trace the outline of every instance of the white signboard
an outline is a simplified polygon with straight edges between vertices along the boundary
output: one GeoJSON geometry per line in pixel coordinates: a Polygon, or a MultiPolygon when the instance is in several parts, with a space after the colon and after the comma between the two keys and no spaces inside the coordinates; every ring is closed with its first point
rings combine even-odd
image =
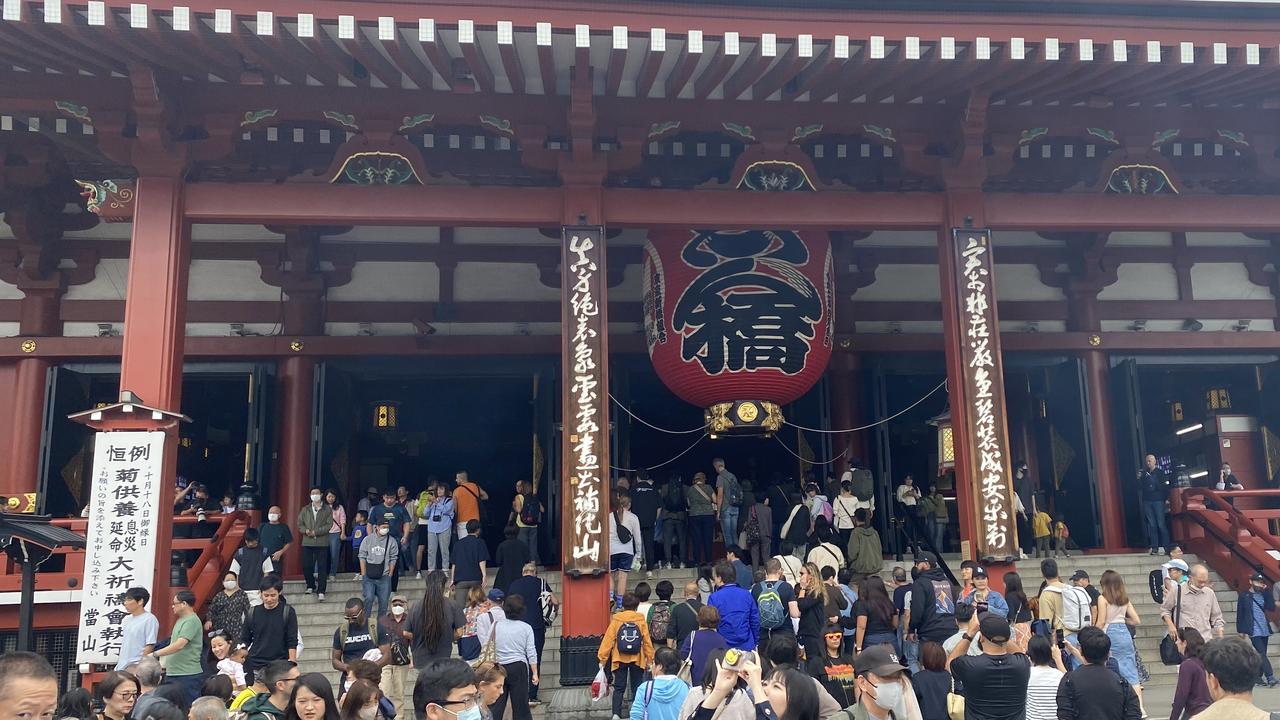
{"type": "Polygon", "coordinates": [[[159,517],[171,517],[171,508],[161,502],[164,432],[98,432],[95,440],[83,591],[81,603],[77,663],[115,664],[119,659],[123,633],[123,621],[128,614],[123,607],[123,592],[132,587],[143,587],[154,594],[153,581],[156,551],[155,536],[159,517]]]}

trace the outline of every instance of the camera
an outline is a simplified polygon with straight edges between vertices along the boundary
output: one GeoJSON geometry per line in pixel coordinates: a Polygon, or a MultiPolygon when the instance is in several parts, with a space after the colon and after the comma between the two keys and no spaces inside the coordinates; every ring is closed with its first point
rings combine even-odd
{"type": "Polygon", "coordinates": [[[734,670],[741,670],[745,664],[752,662],[756,662],[756,652],[740,650],[735,648],[731,648],[725,653],[722,665],[723,668],[734,670]]]}

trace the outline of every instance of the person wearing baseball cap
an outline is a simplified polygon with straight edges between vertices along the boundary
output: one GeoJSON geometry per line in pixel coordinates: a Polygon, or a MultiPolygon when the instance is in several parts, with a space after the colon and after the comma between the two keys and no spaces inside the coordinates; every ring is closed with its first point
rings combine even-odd
{"type": "Polygon", "coordinates": [[[865,648],[855,659],[855,681],[859,701],[849,709],[854,720],[865,720],[889,718],[891,712],[897,717],[906,717],[904,713],[907,701],[908,685],[904,682],[908,671],[890,645],[880,644],[865,648]]]}
{"type": "Polygon", "coordinates": [[[393,704],[397,716],[399,716],[407,688],[411,688],[415,677],[410,646],[410,636],[406,637],[408,628],[408,611],[409,602],[406,595],[397,592],[390,596],[390,611],[377,620],[390,639],[390,662],[383,666],[380,685],[393,704]]]}
{"type": "Polygon", "coordinates": [[[957,684],[964,684],[966,701],[966,718],[1004,718],[1021,717],[1024,713],[1032,664],[1023,646],[1014,638],[1007,618],[993,612],[979,618],[977,614],[971,619],[966,631],[948,657],[948,667],[957,684]],[[977,656],[967,656],[970,646],[976,639],[983,653],[977,656]]]}
{"type": "Polygon", "coordinates": [[[1102,593],[1090,584],[1090,576],[1084,569],[1079,569],[1074,572],[1070,579],[1072,585],[1084,589],[1088,594],[1090,598],[1090,605],[1096,610],[1098,603],[1098,599],[1102,593]]]}

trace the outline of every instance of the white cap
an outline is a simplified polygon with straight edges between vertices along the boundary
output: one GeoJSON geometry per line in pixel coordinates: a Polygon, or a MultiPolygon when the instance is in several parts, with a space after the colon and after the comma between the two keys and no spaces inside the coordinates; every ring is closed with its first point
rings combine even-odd
{"type": "Polygon", "coordinates": [[[1173,559],[1163,565],[1164,569],[1177,569],[1185,573],[1189,573],[1189,567],[1186,562],[1180,559],[1173,559]]]}

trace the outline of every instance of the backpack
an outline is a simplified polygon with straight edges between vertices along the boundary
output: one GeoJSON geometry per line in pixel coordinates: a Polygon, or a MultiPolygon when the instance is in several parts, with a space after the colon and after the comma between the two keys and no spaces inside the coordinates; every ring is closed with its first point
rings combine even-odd
{"type": "Polygon", "coordinates": [[[541,519],[541,506],[536,496],[532,494],[523,495],[523,501],[519,516],[520,522],[527,526],[537,526],[541,519]]]}
{"type": "Polygon", "coordinates": [[[664,508],[670,513],[687,512],[687,506],[683,483],[672,480],[669,484],[664,494],[664,508]]]}
{"type": "Polygon", "coordinates": [[[1076,632],[1092,624],[1092,618],[1089,595],[1082,587],[1068,586],[1062,591],[1063,605],[1063,614],[1062,621],[1064,628],[1072,632],[1076,632]]]}
{"type": "Polygon", "coordinates": [[[558,605],[552,603],[552,594],[551,589],[548,583],[545,579],[541,579],[542,585],[539,595],[539,603],[545,626],[550,627],[556,618],[559,610],[558,605]]]}
{"type": "Polygon", "coordinates": [[[629,655],[639,655],[642,649],[642,642],[640,629],[637,623],[633,621],[628,621],[621,624],[617,632],[616,639],[616,650],[618,654],[629,655]]]}
{"type": "Polygon", "coordinates": [[[821,515],[826,518],[830,526],[834,527],[833,520],[834,522],[834,514],[832,504],[827,500],[823,500],[820,510],[821,515]]]}
{"type": "Polygon", "coordinates": [[[750,510],[748,518],[743,530],[746,536],[747,546],[758,545],[761,543],[762,537],[761,529],[757,515],[756,507],[753,505],[750,510]]]}
{"type": "Polygon", "coordinates": [[[621,544],[630,544],[632,541],[632,534],[615,512],[614,519],[617,536],[621,544]]]}
{"type": "Polygon", "coordinates": [[[737,506],[741,504],[742,498],[742,492],[740,484],[735,478],[727,478],[725,492],[727,499],[728,506],[737,506]]]}
{"type": "Polygon", "coordinates": [[[664,642],[668,639],[668,630],[672,616],[672,602],[659,600],[652,605],[646,619],[649,627],[651,638],[655,643],[664,642]]]}
{"type": "Polygon", "coordinates": [[[859,501],[866,502],[872,499],[874,495],[874,480],[870,471],[864,468],[857,468],[852,471],[852,476],[851,481],[853,494],[859,501]]]}
{"type": "Polygon", "coordinates": [[[781,628],[787,619],[787,612],[781,601],[780,597],[777,591],[777,586],[782,581],[765,581],[760,584],[761,591],[756,601],[760,620],[760,628],[768,630],[781,628]]]}

